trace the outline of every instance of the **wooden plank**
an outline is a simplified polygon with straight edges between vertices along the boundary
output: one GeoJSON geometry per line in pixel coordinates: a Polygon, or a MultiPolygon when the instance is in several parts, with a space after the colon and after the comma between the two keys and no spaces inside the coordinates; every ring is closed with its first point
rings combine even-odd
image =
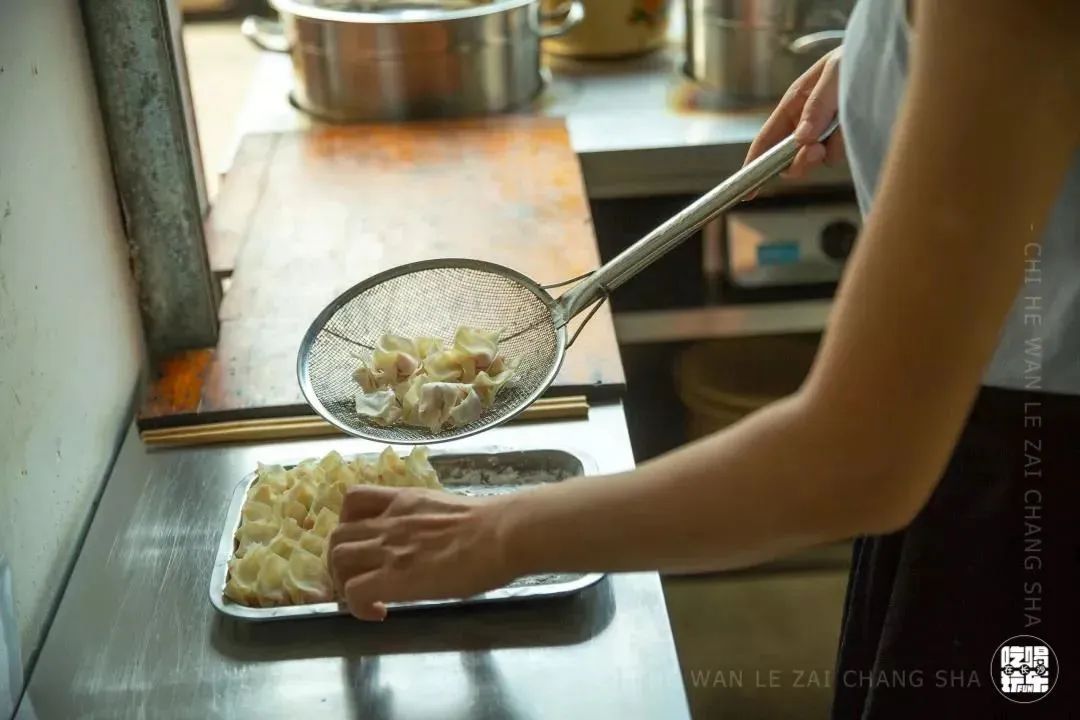
{"type": "MultiPolygon", "coordinates": [[[[292,415],[306,407],[295,378],[296,351],[311,320],[339,293],[370,275],[408,261],[451,256],[479,258],[509,266],[546,285],[564,281],[599,267],[600,260],[579,166],[562,119],[519,116],[450,122],[318,127],[309,131],[249,137],[242,142],[243,171],[224,180],[214,223],[232,235],[221,243],[238,250],[228,291],[221,307],[221,340],[202,376],[204,383],[195,414],[203,422],[233,418],[292,415]]],[[[626,385],[609,307],[597,311],[568,354],[550,395],[584,394],[595,400],[620,396],[626,385]]],[[[158,402],[143,405],[140,427],[177,425],[174,408],[190,408],[192,404],[160,400],[175,383],[167,379],[156,386],[158,402]]]]}
{"type": "MultiPolygon", "coordinates": [[[[164,446],[171,447],[246,442],[286,441],[306,438],[327,437],[346,437],[339,429],[317,417],[291,417],[287,418],[261,419],[203,424],[180,427],[145,430],[140,433],[142,441],[149,446],[164,446]]],[[[510,422],[527,422],[565,420],[588,417],[589,403],[584,396],[551,399],[543,398],[537,401],[510,422]]]]}
{"type": "Polygon", "coordinates": [[[264,134],[248,136],[238,150],[227,175],[228,181],[222,183],[213,209],[205,222],[205,233],[210,266],[217,277],[227,277],[232,273],[265,189],[265,181],[278,135],[264,134]]]}

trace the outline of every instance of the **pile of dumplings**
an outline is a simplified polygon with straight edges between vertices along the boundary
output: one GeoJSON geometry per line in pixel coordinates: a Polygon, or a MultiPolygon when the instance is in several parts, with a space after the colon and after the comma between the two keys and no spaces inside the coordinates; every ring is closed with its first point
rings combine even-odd
{"type": "Polygon", "coordinates": [[[438,489],[444,488],[429,460],[427,447],[416,447],[403,459],[388,446],[373,463],[357,458],[347,462],[336,450],[319,460],[307,460],[288,470],[279,465],[258,465],[257,476],[247,492],[240,525],[235,534],[236,548],[231,560],[224,594],[231,601],[251,607],[274,607],[335,601],[335,593],[326,562],[329,533],[337,526],[344,497],[350,487],[361,484],[438,489]]]}
{"type": "Polygon", "coordinates": [[[498,350],[498,334],[462,326],[456,333],[452,346],[446,349],[438,338],[412,339],[390,334],[381,338],[370,360],[363,362],[353,376],[358,385],[355,400],[357,414],[384,426],[399,424],[426,428],[434,433],[447,426],[460,427],[476,421],[492,406],[499,391],[514,375],[518,364],[501,356],[498,350]]]}

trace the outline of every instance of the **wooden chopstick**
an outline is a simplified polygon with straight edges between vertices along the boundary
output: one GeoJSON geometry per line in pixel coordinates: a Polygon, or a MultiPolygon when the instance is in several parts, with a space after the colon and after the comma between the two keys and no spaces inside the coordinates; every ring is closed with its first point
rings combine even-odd
{"type": "MultiPolygon", "coordinates": [[[[262,442],[290,440],[307,438],[345,436],[339,429],[319,417],[304,416],[230,421],[168,428],[150,429],[139,432],[141,439],[147,446],[167,446],[171,447],[218,444],[234,442],[262,442]]],[[[583,418],[588,416],[589,404],[585,396],[569,396],[554,398],[544,398],[536,401],[510,422],[543,421],[583,418]]]]}

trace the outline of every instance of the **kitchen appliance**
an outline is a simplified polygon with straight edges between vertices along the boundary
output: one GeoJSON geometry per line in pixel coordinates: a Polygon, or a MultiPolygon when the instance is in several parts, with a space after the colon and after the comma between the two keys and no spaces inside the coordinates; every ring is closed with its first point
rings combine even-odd
{"type": "Polygon", "coordinates": [[[466,0],[378,0],[323,3],[294,0],[268,0],[281,18],[280,24],[252,16],[242,23],[242,33],[260,49],[290,54],[294,72],[293,103],[319,119],[342,122],[407,120],[473,116],[511,111],[531,103],[545,86],[541,57],[541,40],[562,35],[585,17],[581,0],[567,0],[551,14],[540,10],[540,0],[496,0],[479,4],[466,0]]]}
{"type": "Polygon", "coordinates": [[[829,204],[804,205],[787,208],[746,209],[728,212],[725,217],[725,231],[722,240],[722,267],[718,268],[735,287],[748,290],[776,287],[791,287],[835,284],[839,281],[845,264],[852,251],[861,228],[861,215],[855,202],[829,204]]]}
{"type": "MultiPolygon", "coordinates": [[[[667,41],[670,0],[582,0],[585,10],[585,16],[581,23],[562,35],[545,40],[543,44],[544,51],[556,56],[583,59],[617,58],[643,55],[663,47],[667,41]]],[[[542,0],[542,7],[554,13],[563,0],[542,0]]]]}
{"type": "Polygon", "coordinates": [[[685,74],[696,83],[710,91],[719,107],[731,108],[762,105],[778,100],[793,82],[828,51],[840,45],[855,0],[685,0],[685,74]]]}
{"type": "MultiPolygon", "coordinates": [[[[465,259],[425,260],[390,269],[366,279],[336,298],[315,318],[301,342],[297,363],[298,382],[307,402],[322,417],[348,434],[390,444],[438,443],[474,435],[501,424],[518,415],[548,389],[561,367],[565,352],[580,331],[567,339],[568,322],[588,310],[581,328],[609,294],[787,167],[801,147],[793,136],[788,136],[598,269],[555,286],[544,287],[510,268],[487,262],[465,259]],[[355,371],[358,347],[371,352],[387,332],[406,337],[432,337],[451,342],[460,326],[499,330],[499,353],[516,361],[513,380],[495,395],[492,403],[474,420],[432,430],[403,424],[387,424],[357,412],[355,371]],[[547,290],[580,281],[556,300],[547,290]]],[[[823,141],[839,128],[836,118],[821,136],[823,141]]]]}

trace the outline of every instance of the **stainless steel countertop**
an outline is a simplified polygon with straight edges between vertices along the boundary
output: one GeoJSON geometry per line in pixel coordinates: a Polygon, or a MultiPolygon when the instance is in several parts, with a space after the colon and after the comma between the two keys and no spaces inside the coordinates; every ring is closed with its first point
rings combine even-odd
{"type": "MultiPolygon", "coordinates": [[[[380,449],[367,441],[347,439],[195,449],[147,450],[133,431],[129,433],[32,676],[19,720],[127,719],[343,718],[439,720],[617,718],[680,720],[690,717],[659,578],[653,573],[610,576],[576,597],[514,606],[420,611],[371,625],[343,617],[248,626],[222,617],[210,606],[208,592],[209,575],[226,505],[238,481],[259,462],[281,462],[320,455],[334,448],[346,454],[380,449]]],[[[632,468],[633,458],[621,405],[593,408],[588,421],[508,426],[454,444],[462,448],[561,446],[585,450],[606,474],[632,468]]]]}

